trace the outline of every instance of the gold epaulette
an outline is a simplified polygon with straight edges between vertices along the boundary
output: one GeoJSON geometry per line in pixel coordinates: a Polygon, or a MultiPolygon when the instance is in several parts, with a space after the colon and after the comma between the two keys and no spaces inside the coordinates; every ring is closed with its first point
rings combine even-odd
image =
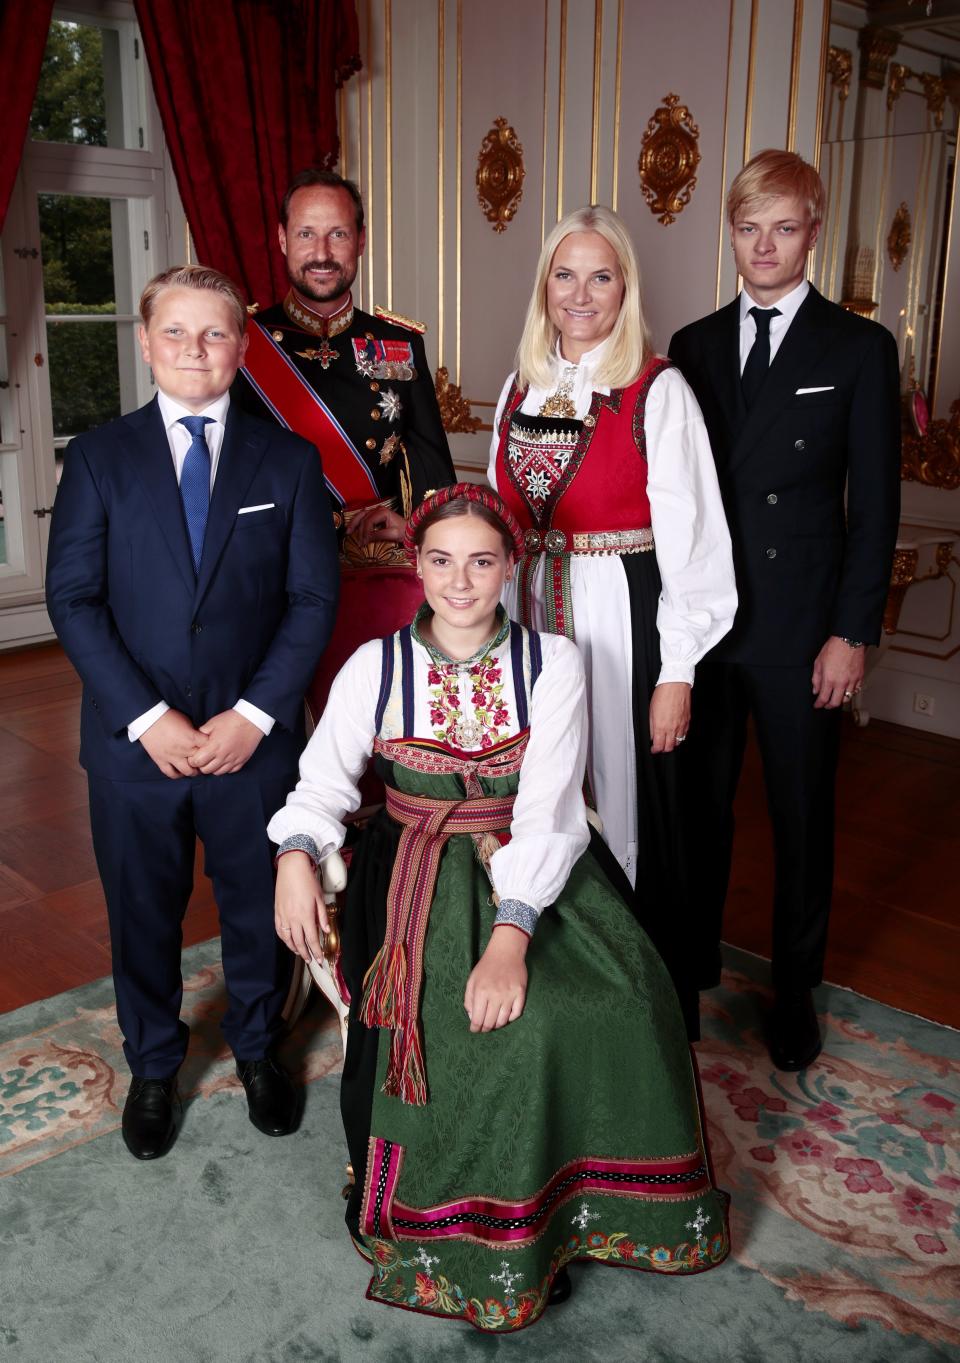
{"type": "Polygon", "coordinates": [[[426,324],[388,310],[375,305],[374,313],[377,317],[402,327],[422,334],[428,329],[426,324]]]}
{"type": "Polygon", "coordinates": [[[256,314],[259,310],[260,306],[258,302],[255,302],[248,305],[246,309],[247,313],[252,316],[256,314]]]}

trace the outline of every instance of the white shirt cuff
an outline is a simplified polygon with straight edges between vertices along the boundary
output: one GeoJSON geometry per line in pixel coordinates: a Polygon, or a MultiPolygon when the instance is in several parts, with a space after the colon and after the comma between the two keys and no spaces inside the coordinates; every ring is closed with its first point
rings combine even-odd
{"type": "Polygon", "coordinates": [[[662,664],[657,684],[676,682],[686,683],[692,686],[694,682],[695,669],[694,665],[678,661],[664,660],[662,664]]]}
{"type": "Polygon", "coordinates": [[[160,701],[152,708],[135,719],[127,728],[128,738],[131,743],[138,741],[147,730],[168,711],[170,707],[166,702],[160,701]]]}
{"type": "Polygon", "coordinates": [[[265,736],[270,734],[276,720],[241,697],[232,708],[238,713],[256,726],[265,736]]]}

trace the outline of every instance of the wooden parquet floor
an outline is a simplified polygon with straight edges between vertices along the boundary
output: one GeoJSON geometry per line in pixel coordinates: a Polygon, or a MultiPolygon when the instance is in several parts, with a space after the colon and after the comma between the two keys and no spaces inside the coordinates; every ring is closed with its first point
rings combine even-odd
{"type": "MultiPolygon", "coordinates": [[[[837,877],[826,978],[901,1008],[960,1028],[960,994],[955,985],[960,952],[957,832],[960,827],[960,743],[873,721],[864,731],[845,724],[838,791],[837,877]]],[[[60,647],[51,645],[0,655],[0,1011],[6,1011],[110,973],[107,921],[89,834],[85,778],[78,763],[80,684],[60,647]]],[[[758,753],[750,745],[737,802],[737,837],[725,935],[729,941],[765,956],[769,956],[772,859],[758,753]]],[[[185,945],[217,934],[216,910],[198,858],[197,885],[184,924],[185,945]]]]}

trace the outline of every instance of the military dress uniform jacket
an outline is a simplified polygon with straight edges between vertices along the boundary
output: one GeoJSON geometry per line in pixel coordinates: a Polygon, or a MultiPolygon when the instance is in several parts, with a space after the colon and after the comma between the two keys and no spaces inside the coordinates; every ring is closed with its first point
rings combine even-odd
{"type": "MultiPolygon", "coordinates": [[[[328,320],[301,308],[291,293],[284,302],[255,314],[251,321],[281,351],[339,428],[327,445],[312,433],[308,436],[318,444],[334,509],[394,497],[396,511],[405,515],[422,500],[427,491],[453,482],[455,476],[422,337],[414,325],[405,325],[350,307],[328,320]]],[[[288,425],[256,382],[249,351],[247,366],[239,372],[232,395],[248,412],[288,425]]]]}
{"type": "Polygon", "coordinates": [[[731,632],[717,648],[725,657],[753,665],[796,666],[810,664],[831,634],[871,644],[879,640],[899,516],[900,458],[899,369],[896,345],[889,331],[824,299],[811,287],[771,364],[764,386],[748,412],[742,398],[739,364],[740,299],[675,333],[668,351],[698,397],[708,429],[733,545],[740,608],[731,632]]]}

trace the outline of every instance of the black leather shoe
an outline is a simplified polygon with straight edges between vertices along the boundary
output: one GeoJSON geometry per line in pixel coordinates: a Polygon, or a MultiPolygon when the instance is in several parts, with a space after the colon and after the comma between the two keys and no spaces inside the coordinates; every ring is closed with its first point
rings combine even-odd
{"type": "Polygon", "coordinates": [[[548,1306],[555,1306],[568,1300],[572,1292],[572,1283],[567,1268],[563,1267],[556,1273],[548,1293],[548,1306]]]}
{"type": "Polygon", "coordinates": [[[810,989],[776,991],[769,1031],[769,1052],[774,1065],[782,1071],[794,1072],[803,1070],[813,1063],[822,1050],[822,1041],[812,995],[810,989]]]}
{"type": "Polygon", "coordinates": [[[180,1107],[175,1078],[162,1079],[144,1078],[133,1076],[122,1115],[122,1137],[129,1151],[136,1159],[147,1160],[163,1157],[169,1149],[176,1133],[175,1110],[180,1107]]]}
{"type": "Polygon", "coordinates": [[[250,1120],[257,1129],[266,1135],[278,1137],[293,1133],[299,1124],[302,1105],[302,1093],[273,1057],[268,1055],[264,1058],[237,1062],[237,1072],[246,1092],[250,1120]]]}

